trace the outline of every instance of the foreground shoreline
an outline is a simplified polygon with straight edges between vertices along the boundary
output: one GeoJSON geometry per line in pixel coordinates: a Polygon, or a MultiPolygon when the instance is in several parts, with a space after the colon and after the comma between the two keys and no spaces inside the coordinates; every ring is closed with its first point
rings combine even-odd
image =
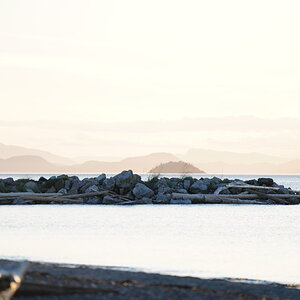
{"type": "MultiPolygon", "coordinates": [[[[253,299],[300,299],[300,291],[299,286],[274,283],[266,284],[262,282],[258,284],[240,282],[237,280],[207,279],[203,279],[192,277],[182,277],[149,273],[126,271],[83,265],[70,265],[49,263],[27,262],[26,269],[19,289],[13,299],[27,300],[82,299],[143,299],[147,300],[162,299],[253,299]]],[[[3,274],[5,270],[10,270],[19,265],[18,261],[0,260],[0,269],[3,274]]]]}
{"type": "Polygon", "coordinates": [[[123,205],[146,204],[262,204],[281,204],[288,205],[300,203],[300,191],[295,191],[290,188],[278,184],[271,178],[262,178],[247,180],[236,179],[232,180],[215,177],[211,178],[204,178],[197,179],[190,176],[184,176],[180,178],[171,178],[156,176],[149,177],[148,180],[142,180],[140,175],[134,173],[129,170],[108,178],[105,174],[101,174],[97,177],[85,178],[81,180],[76,176],[61,175],[48,178],[41,177],[37,180],[27,179],[19,179],[15,180],[11,177],[0,179],[0,205],[43,204],[106,204],[123,205]]]}

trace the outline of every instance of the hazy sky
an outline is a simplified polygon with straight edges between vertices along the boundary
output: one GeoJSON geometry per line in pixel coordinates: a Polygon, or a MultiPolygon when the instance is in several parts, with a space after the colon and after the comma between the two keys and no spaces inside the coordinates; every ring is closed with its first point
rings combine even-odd
{"type": "MultiPolygon", "coordinates": [[[[299,118],[300,74],[299,1],[254,0],[250,1],[236,0],[186,1],[166,0],[113,0],[107,1],[93,0],[10,0],[0,0],[0,121],[1,142],[42,148],[68,155],[123,155],[119,148],[132,155],[157,150],[179,152],[190,147],[223,148],[280,152],[284,153],[300,151],[300,132],[293,132],[293,127],[280,131],[282,142],[277,148],[267,140],[277,134],[274,118],[299,118]],[[175,121],[181,125],[184,119],[222,118],[229,116],[253,116],[272,121],[263,123],[274,125],[267,133],[253,133],[236,131],[240,123],[225,134],[219,127],[204,136],[202,127],[199,131],[181,131],[179,127],[176,134],[168,144],[168,130],[153,132],[151,138],[147,131],[150,123],[164,125],[163,120],[175,121]],[[114,134],[100,130],[80,130],[80,126],[94,125],[111,126],[142,120],[150,121],[148,125],[136,123],[140,130],[133,137],[130,131],[114,130],[114,134]],[[255,139],[255,146],[246,146],[244,141],[255,139]],[[71,146],[76,140],[77,146],[71,146]]],[[[208,126],[223,126],[230,119],[221,119],[208,126]]],[[[195,121],[194,126],[206,127],[205,123],[195,121]]]]}

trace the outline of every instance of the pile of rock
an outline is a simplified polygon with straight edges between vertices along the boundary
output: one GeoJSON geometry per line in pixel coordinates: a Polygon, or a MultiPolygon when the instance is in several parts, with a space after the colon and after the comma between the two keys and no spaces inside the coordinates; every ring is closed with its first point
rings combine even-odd
{"type": "MultiPolygon", "coordinates": [[[[129,170],[109,178],[104,174],[99,175],[98,177],[88,178],[81,180],[76,176],[69,176],[65,175],[53,176],[48,179],[42,177],[38,180],[22,179],[15,180],[12,178],[0,179],[0,203],[5,204],[21,204],[40,203],[32,200],[24,200],[20,195],[27,195],[27,193],[52,196],[51,203],[54,201],[52,197],[60,197],[67,204],[69,199],[79,198],[83,203],[94,204],[176,204],[200,203],[190,200],[192,194],[203,195],[218,195],[218,200],[221,196],[227,199],[231,195],[236,195],[255,194],[259,198],[268,197],[272,200],[268,204],[272,204],[273,195],[292,195],[293,200],[289,202],[286,200],[287,204],[298,204],[300,197],[296,196],[297,192],[283,186],[277,184],[270,178],[262,178],[245,181],[237,179],[233,180],[216,178],[218,177],[197,179],[192,177],[172,178],[161,177],[155,176],[145,181],[142,180],[140,176],[129,170]],[[13,201],[3,201],[5,196],[16,195],[13,201]],[[179,193],[183,197],[178,197],[179,193]]],[[[284,196],[285,200],[289,197],[284,196]]]]}

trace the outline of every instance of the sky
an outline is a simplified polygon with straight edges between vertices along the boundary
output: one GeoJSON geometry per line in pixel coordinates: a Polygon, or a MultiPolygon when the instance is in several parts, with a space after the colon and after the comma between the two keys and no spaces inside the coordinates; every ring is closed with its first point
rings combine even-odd
{"type": "Polygon", "coordinates": [[[183,152],[190,148],[208,148],[221,150],[254,151],[283,155],[296,156],[300,149],[300,132],[295,130],[299,121],[300,77],[299,1],[256,0],[250,1],[236,0],[186,1],[168,0],[113,0],[109,1],[93,0],[16,0],[10,1],[0,0],[0,142],[10,144],[38,148],[69,156],[127,156],[159,151],[183,152]],[[191,121],[194,129],[180,128],[191,121]],[[162,129],[149,132],[152,127],[162,129]],[[243,133],[239,128],[247,128],[243,133]]]}

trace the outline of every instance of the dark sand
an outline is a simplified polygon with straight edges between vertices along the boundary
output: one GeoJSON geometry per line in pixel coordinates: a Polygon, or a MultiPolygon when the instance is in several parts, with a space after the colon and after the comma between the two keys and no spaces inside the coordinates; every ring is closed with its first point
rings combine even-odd
{"type": "MultiPolygon", "coordinates": [[[[25,300],[34,299],[32,300],[89,299],[111,299],[115,300],[128,299],[155,299],[159,300],[172,299],[262,299],[300,299],[300,291],[299,286],[286,285],[273,283],[269,284],[260,283],[258,284],[238,282],[234,282],[230,280],[210,279],[203,279],[191,277],[182,277],[136,272],[122,271],[97,267],[78,265],[64,265],[45,263],[36,263],[30,262],[26,272],[21,287],[13,299],[25,300]]],[[[8,261],[0,260],[0,267],[8,263],[8,261]]]]}

